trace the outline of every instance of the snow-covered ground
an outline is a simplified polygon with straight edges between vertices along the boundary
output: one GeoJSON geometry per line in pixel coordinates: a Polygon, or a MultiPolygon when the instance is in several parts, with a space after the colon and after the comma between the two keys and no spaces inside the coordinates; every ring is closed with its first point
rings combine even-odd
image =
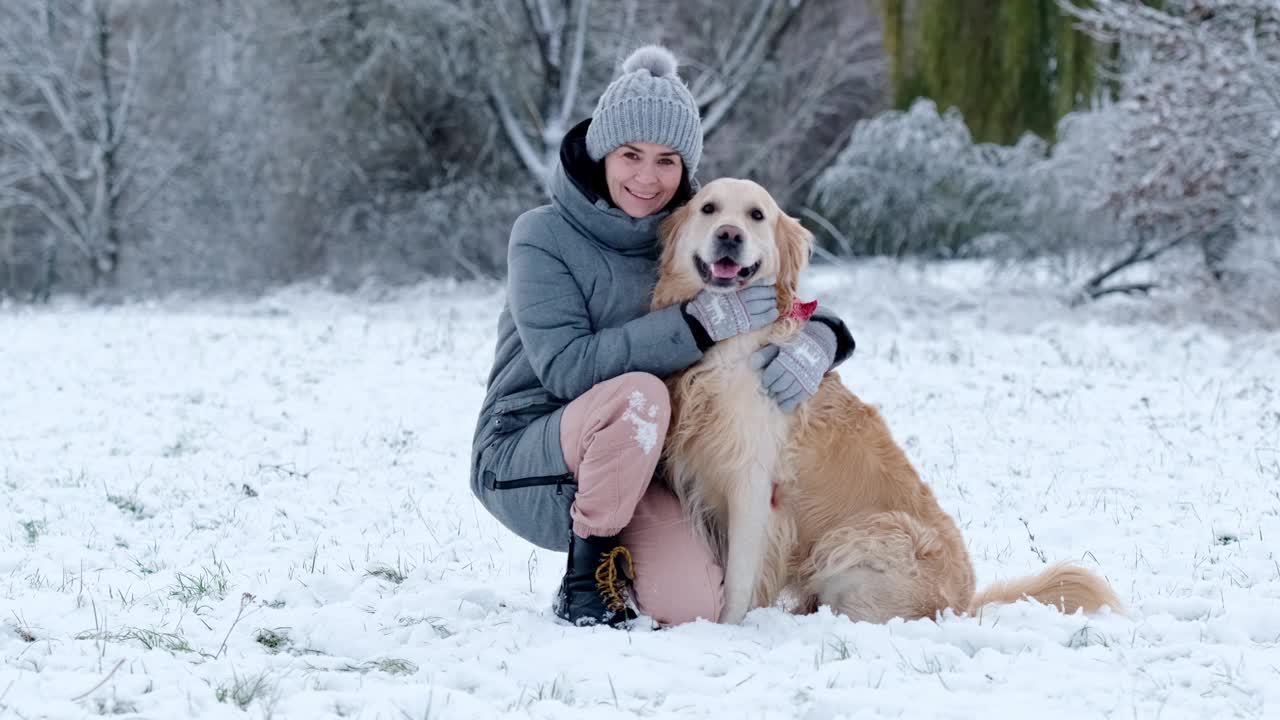
{"type": "Polygon", "coordinates": [[[376,301],[294,289],[260,301],[0,308],[0,717],[292,718],[689,717],[724,718],[1280,718],[1280,336],[1124,319],[1126,299],[1070,311],[1032,281],[987,278],[978,267],[920,268],[875,267],[814,274],[811,289],[849,320],[860,346],[841,376],[862,398],[880,405],[900,442],[965,532],[981,583],[1034,571],[1046,560],[1074,559],[1104,574],[1127,603],[1129,615],[1067,616],[1026,602],[967,618],[857,625],[823,611],[807,618],[761,609],[736,628],[700,623],[661,631],[578,630],[555,623],[548,609],[564,556],[535,550],[497,525],[472,498],[467,487],[468,446],[489,365],[499,290],[437,283],[376,301]]]}

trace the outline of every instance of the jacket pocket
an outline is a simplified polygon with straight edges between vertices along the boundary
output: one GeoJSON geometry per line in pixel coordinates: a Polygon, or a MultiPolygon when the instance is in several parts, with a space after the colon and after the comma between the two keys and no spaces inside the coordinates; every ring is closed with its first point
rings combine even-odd
{"type": "Polygon", "coordinates": [[[574,476],[570,473],[499,480],[496,473],[492,471],[484,471],[483,477],[484,488],[496,491],[555,485],[557,494],[562,493],[563,485],[575,485],[574,476]]]}
{"type": "Polygon", "coordinates": [[[496,401],[492,407],[493,427],[497,434],[505,434],[522,429],[535,419],[555,411],[563,404],[547,391],[540,388],[536,388],[516,393],[496,401]]]}

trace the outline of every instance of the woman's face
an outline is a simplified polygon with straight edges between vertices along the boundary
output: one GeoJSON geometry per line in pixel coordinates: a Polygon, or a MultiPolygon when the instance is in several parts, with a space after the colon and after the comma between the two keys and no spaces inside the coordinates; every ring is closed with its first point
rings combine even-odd
{"type": "Polygon", "coordinates": [[[604,159],[606,181],[613,203],[633,218],[644,218],[661,210],[673,199],[682,178],[683,168],[681,156],[669,146],[642,142],[633,142],[622,145],[611,152],[604,159]]]}

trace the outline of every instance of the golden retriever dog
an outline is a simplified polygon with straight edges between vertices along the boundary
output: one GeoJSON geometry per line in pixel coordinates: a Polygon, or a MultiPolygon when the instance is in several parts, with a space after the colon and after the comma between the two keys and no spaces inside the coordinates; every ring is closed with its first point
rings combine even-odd
{"type": "Polygon", "coordinates": [[[804,321],[787,317],[794,303],[798,277],[807,265],[813,236],[783,211],[763,188],[750,181],[723,178],[707,185],[662,224],[663,253],[652,305],[655,309],[690,300],[706,288],[728,293],[766,277],[776,278],[781,319],[770,327],[718,342],[698,364],[668,379],[673,409],[664,455],[666,479],[688,513],[697,520],[725,567],[725,605],[719,621],[738,624],[751,608],[775,605],[785,588],[796,595],[801,612],[825,604],[855,620],[880,621],[933,617],[945,608],[969,614],[988,602],[1014,602],[1026,596],[1069,612],[1122,607],[1104,580],[1081,567],[1054,564],[1039,574],[975,591],[974,571],[962,535],[895,441],[877,410],[859,400],[834,374],[826,374],[816,394],[788,415],[761,389],[760,372],[750,367],[749,358],[758,348],[796,333],[804,321]]]}

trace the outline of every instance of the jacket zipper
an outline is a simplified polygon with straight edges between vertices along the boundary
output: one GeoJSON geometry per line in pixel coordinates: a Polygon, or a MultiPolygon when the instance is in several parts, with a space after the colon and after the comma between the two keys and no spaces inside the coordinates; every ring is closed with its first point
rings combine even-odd
{"type": "Polygon", "coordinates": [[[491,490],[507,490],[550,485],[555,484],[557,495],[563,494],[563,487],[565,483],[573,484],[573,477],[572,472],[558,475],[538,476],[502,481],[498,481],[495,474],[491,472],[486,472],[486,486],[491,490]]]}

